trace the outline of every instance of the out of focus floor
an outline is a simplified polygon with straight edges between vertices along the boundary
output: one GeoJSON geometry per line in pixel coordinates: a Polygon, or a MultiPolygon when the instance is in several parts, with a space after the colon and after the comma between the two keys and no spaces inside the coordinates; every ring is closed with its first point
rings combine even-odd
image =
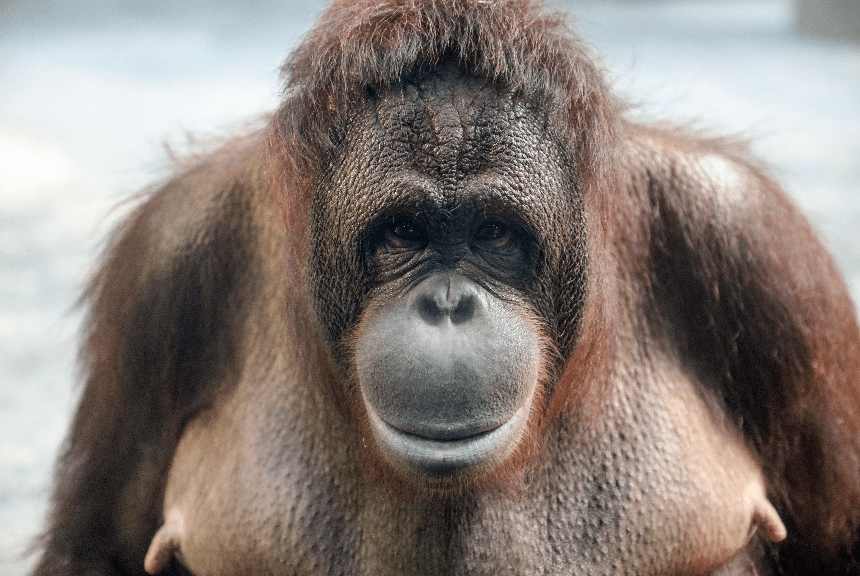
{"type": "MultiPolygon", "coordinates": [[[[309,27],[321,2],[261,2],[252,9],[225,1],[177,3],[161,10],[155,0],[140,0],[120,10],[106,0],[71,3],[0,1],[0,573],[9,576],[25,574],[33,562],[20,555],[38,530],[46,509],[51,470],[75,403],[75,343],[81,315],[73,306],[108,228],[126,211],[122,200],[165,173],[169,162],[163,143],[185,150],[188,134],[202,140],[224,134],[276,106],[279,64],[301,33],[309,27]]],[[[637,114],[647,117],[680,119],[717,132],[747,136],[821,232],[849,280],[856,301],[860,300],[860,46],[800,39],[792,34],[792,12],[789,0],[672,0],[664,2],[556,2],[579,16],[579,27],[604,58],[618,88],[639,106],[637,114]]]]}

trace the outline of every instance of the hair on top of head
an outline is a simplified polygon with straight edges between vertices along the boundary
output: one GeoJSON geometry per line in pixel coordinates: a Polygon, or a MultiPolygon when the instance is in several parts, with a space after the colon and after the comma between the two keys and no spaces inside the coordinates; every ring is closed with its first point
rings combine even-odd
{"type": "Polygon", "coordinates": [[[524,98],[561,125],[582,179],[599,181],[614,140],[615,104],[601,73],[562,14],[545,10],[543,2],[526,0],[404,0],[370,1],[340,0],[335,2],[289,57],[281,70],[284,80],[284,100],[277,114],[277,137],[299,180],[307,179],[334,148],[351,106],[363,100],[369,90],[401,82],[423,69],[450,60],[474,76],[490,80],[502,88],[524,98]],[[588,138],[576,138],[577,134],[588,134],[588,138]]]}

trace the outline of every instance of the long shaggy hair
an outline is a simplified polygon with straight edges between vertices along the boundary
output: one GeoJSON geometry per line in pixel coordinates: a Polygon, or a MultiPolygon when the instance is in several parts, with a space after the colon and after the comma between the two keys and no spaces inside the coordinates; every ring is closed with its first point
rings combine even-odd
{"type": "Polygon", "coordinates": [[[285,83],[283,102],[274,121],[278,139],[292,165],[284,167],[303,183],[312,176],[337,143],[353,104],[364,99],[369,91],[405,80],[416,73],[445,61],[452,61],[476,77],[488,79],[531,103],[563,128],[585,187],[602,184],[613,153],[617,110],[601,72],[566,22],[564,15],[544,11],[542,3],[525,0],[484,1],[398,0],[364,3],[340,0],[329,9],[281,68],[285,83]]]}

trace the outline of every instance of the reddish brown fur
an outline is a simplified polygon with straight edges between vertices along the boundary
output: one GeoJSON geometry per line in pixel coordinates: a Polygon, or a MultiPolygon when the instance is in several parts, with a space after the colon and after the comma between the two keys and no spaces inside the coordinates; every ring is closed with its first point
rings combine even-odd
{"type": "MultiPolygon", "coordinates": [[[[636,150],[629,160],[634,167],[648,162],[641,154],[717,154],[743,168],[755,180],[748,192],[759,197],[751,204],[768,208],[739,214],[722,229],[714,225],[710,205],[691,205],[683,196],[688,191],[675,185],[683,176],[684,166],[658,164],[656,171],[634,172],[632,205],[619,209],[618,230],[643,237],[639,243],[627,243],[620,257],[639,264],[623,282],[632,284],[636,275],[649,280],[643,287],[652,326],[660,326],[698,369],[723,375],[713,386],[720,405],[758,451],[772,494],[790,534],[777,553],[784,565],[800,572],[821,573],[836,570],[857,553],[860,507],[860,334],[843,280],[802,216],[742,145],[662,127],[648,134],[658,150],[636,150]],[[666,294],[665,280],[657,276],[662,261],[678,257],[698,291],[686,297],[690,324],[678,326],[666,304],[677,303],[679,295],[666,294]],[[661,216],[658,226],[650,214],[661,216]]],[[[847,564],[858,570],[856,558],[847,564]]]]}
{"type": "Polygon", "coordinates": [[[344,128],[352,102],[362,98],[365,87],[381,87],[399,82],[409,72],[444,58],[460,59],[479,76],[496,80],[514,92],[535,99],[549,111],[549,117],[566,126],[584,182],[594,186],[606,186],[615,148],[613,144],[617,111],[601,75],[581,45],[572,38],[565,27],[563,14],[545,14],[541,3],[518,0],[504,0],[497,2],[424,2],[420,0],[406,0],[387,3],[335,3],[282,68],[286,81],[283,104],[278,111],[277,137],[301,179],[311,179],[331,152],[344,128]],[[577,134],[589,134],[589,138],[578,138],[577,134]]]}
{"type": "MultiPolygon", "coordinates": [[[[281,295],[292,322],[288,335],[309,368],[337,385],[336,371],[316,333],[305,291],[308,199],[315,179],[336,151],[354,105],[367,90],[398,82],[414,69],[448,57],[548,110],[547,117],[562,124],[587,204],[590,244],[588,299],[577,343],[557,384],[535,414],[541,417],[517,453],[484,482],[515,492],[550,429],[560,421],[598,420],[604,386],[632,353],[618,344],[620,337],[634,338],[645,349],[671,348],[708,386],[701,391],[730,429],[739,428],[761,462],[771,496],[789,530],[788,540],[751,553],[765,555],[761,563],[789,573],[860,573],[856,558],[860,523],[860,334],[840,276],[800,215],[742,146],[669,128],[646,128],[628,123],[581,43],[568,32],[560,15],[543,13],[541,5],[519,0],[484,2],[408,0],[397,2],[337,2],[285,65],[285,100],[267,129],[196,161],[149,197],[114,234],[101,270],[86,292],[91,306],[83,355],[87,384],[60,466],[39,574],[136,574],[159,523],[166,473],[185,424],[228,394],[231,376],[240,371],[239,344],[249,309],[258,299],[281,295]],[[249,213],[267,213],[276,200],[283,220],[284,287],[259,286],[257,242],[274,241],[258,237],[249,213]],[[727,200],[689,158],[715,156],[730,162],[751,181],[737,193],[749,197],[737,210],[719,208],[727,200]],[[217,222],[229,225],[218,234],[206,227],[217,222]],[[175,214],[187,214],[188,222],[174,222],[175,214]]],[[[377,454],[363,461],[370,480],[384,476],[386,467],[377,454]]],[[[340,407],[347,417],[363,418],[348,401],[340,407]]],[[[320,391],[342,398],[343,390],[320,391]]]]}

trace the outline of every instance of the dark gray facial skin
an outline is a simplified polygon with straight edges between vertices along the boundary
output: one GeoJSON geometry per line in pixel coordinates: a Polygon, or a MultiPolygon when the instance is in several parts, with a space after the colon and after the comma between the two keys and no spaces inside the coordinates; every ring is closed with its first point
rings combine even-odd
{"type": "Polygon", "coordinates": [[[312,287],[319,318],[347,319],[343,326],[324,324],[337,351],[344,332],[353,332],[354,346],[342,361],[354,369],[373,434],[385,458],[402,473],[432,481],[475,472],[498,464],[516,448],[533,408],[532,401],[545,369],[541,359],[547,355],[542,325],[534,319],[552,305],[535,297],[537,267],[545,255],[541,206],[532,195],[535,185],[559,206],[569,205],[574,235],[580,235],[576,193],[533,115],[509,96],[501,99],[494,86],[444,69],[431,76],[388,90],[372,99],[356,119],[341,156],[318,191],[311,219],[319,230],[338,230],[340,235],[311,234],[322,239],[312,254],[313,268],[331,263],[338,274],[319,275],[312,287]],[[358,253],[368,266],[344,274],[358,253]],[[371,208],[360,213],[349,208],[355,197],[371,208]],[[345,301],[344,296],[359,293],[359,300],[345,301]],[[331,315],[332,304],[341,310],[331,315]]]}
{"type": "Polygon", "coordinates": [[[395,466],[433,477],[452,476],[488,461],[500,462],[515,447],[527,421],[540,370],[539,356],[541,349],[532,326],[512,308],[461,274],[441,272],[433,274],[365,320],[356,345],[356,365],[362,395],[374,435],[384,454],[395,466]]]}

